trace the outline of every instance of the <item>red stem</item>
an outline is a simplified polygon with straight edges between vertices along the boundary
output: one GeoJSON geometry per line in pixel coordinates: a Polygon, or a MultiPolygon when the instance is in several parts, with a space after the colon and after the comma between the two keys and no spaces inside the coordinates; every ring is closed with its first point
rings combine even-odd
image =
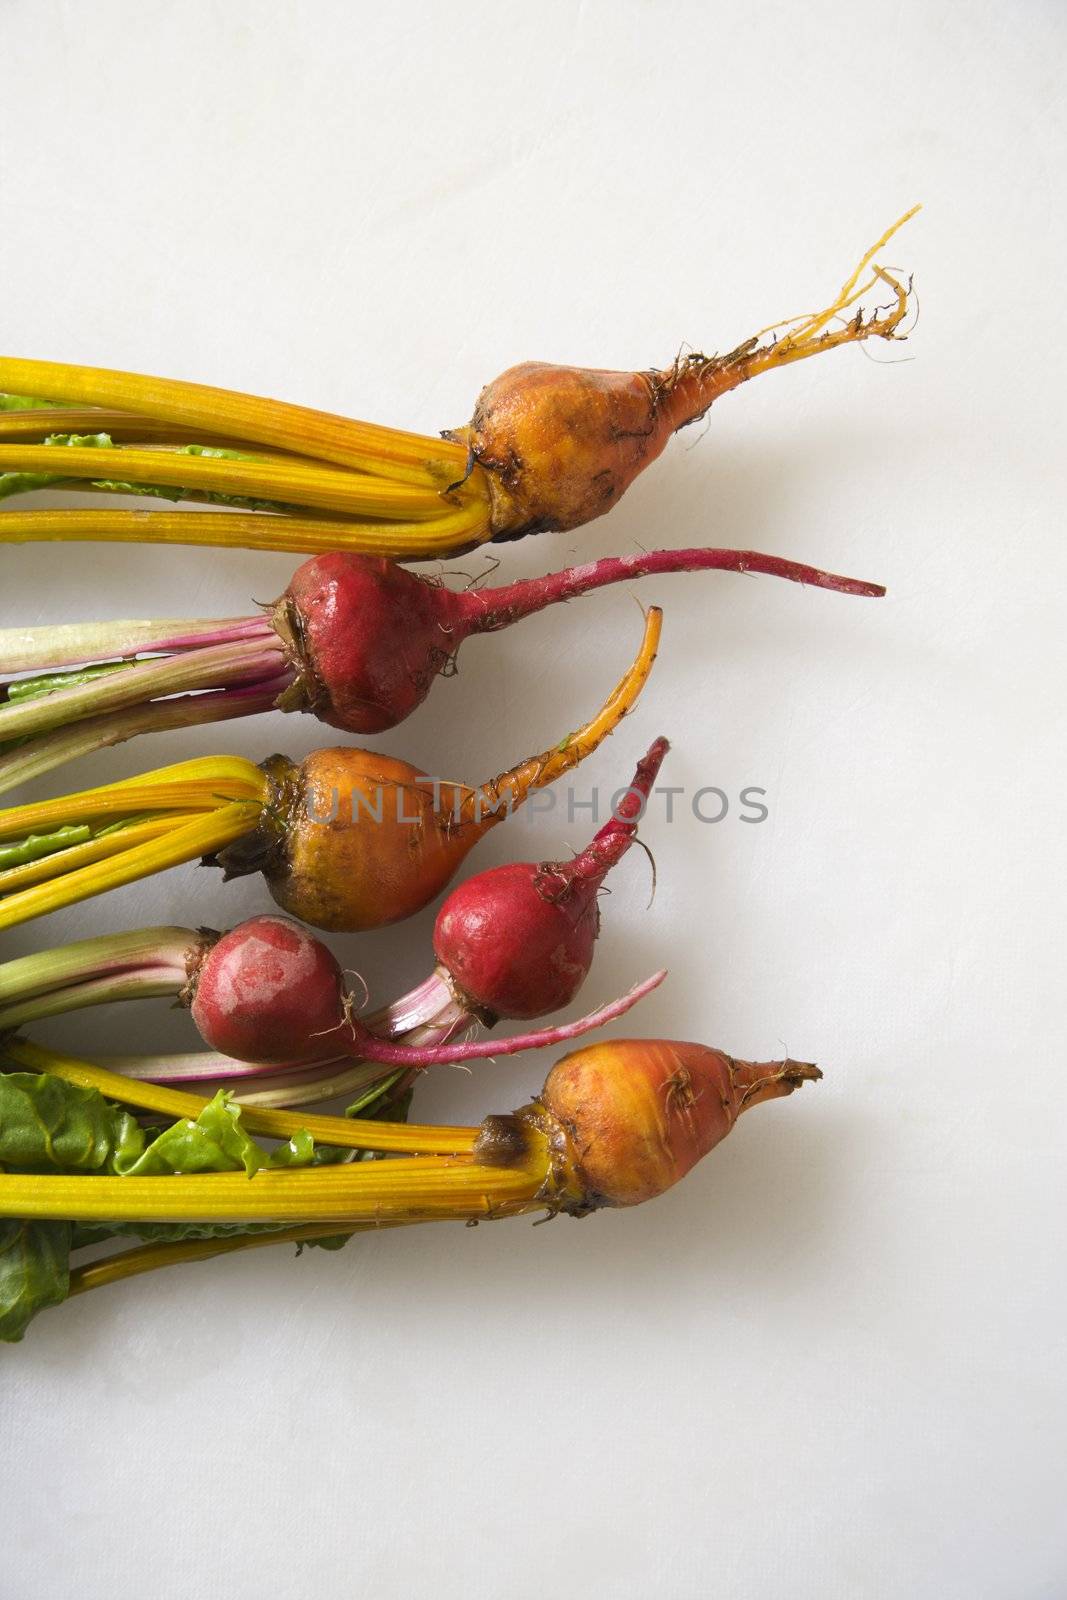
{"type": "Polygon", "coordinates": [[[638,765],[628,788],[613,810],[613,814],[584,850],[569,863],[549,864],[541,869],[539,880],[542,891],[552,894],[552,879],[557,879],[560,892],[579,882],[589,889],[595,889],[628,849],[634,838],[653,786],[669,747],[667,739],[661,735],[653,743],[638,765]]]}
{"type": "Polygon", "coordinates": [[[666,970],[660,970],[619,998],[576,1021],[495,1040],[470,1041],[458,1044],[415,1046],[393,1044],[374,1035],[353,1020],[351,1052],[360,1058],[396,1065],[423,1067],[515,1054],[522,1051],[556,1045],[600,1027],[622,1015],[659,985],[666,976],[666,970]]]}
{"type": "Polygon", "coordinates": [[[251,616],[217,624],[213,631],[209,631],[206,622],[202,633],[193,632],[163,637],[149,645],[139,646],[139,654],[149,650],[161,653],[173,653],[254,638],[268,639],[276,632],[269,620],[261,616],[251,616]]]}
{"type": "Polygon", "coordinates": [[[886,592],[883,586],[845,577],[802,563],[757,552],[712,548],[650,551],[631,556],[609,558],[505,586],[468,591],[459,597],[465,630],[470,634],[497,630],[557,602],[570,600],[596,589],[643,576],[709,570],[763,574],[855,596],[880,597],[886,592]]]}

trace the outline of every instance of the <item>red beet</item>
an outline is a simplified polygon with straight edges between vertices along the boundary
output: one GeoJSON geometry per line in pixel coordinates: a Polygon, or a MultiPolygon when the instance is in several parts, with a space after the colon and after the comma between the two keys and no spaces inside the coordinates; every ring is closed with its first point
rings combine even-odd
{"type": "Polygon", "coordinates": [[[483,872],[452,891],[439,913],[434,931],[434,950],[472,1008],[490,1018],[533,1018],[561,1008],[574,999],[590,968],[600,925],[598,895],[605,876],[628,848],[669,744],[660,737],[638,767],[631,785],[613,817],[580,855],[570,862],[516,863],[483,872]]]}
{"type": "Polygon", "coordinates": [[[438,675],[450,666],[464,640],[474,634],[497,631],[558,602],[572,600],[601,587],[649,575],[706,570],[757,572],[855,595],[877,596],[885,592],[878,586],[832,575],[802,564],[753,552],[698,548],[611,558],[505,586],[456,592],[385,559],[346,552],[332,552],[306,561],[273,611],[274,627],[287,644],[295,679],[279,698],[281,708],[308,710],[330,725],[361,734],[385,731],[405,719],[425,698],[438,675]]]}
{"type": "Polygon", "coordinates": [[[275,611],[275,627],[292,641],[298,669],[297,679],[284,698],[288,704],[298,703],[332,726],[363,733],[382,732],[403,720],[423,701],[434,680],[470,629],[463,625],[465,596],[425,580],[386,559],[332,552],[303,563],[275,611]]]}
{"type": "Polygon", "coordinates": [[[204,956],[192,979],[192,1016],[204,1040],[222,1054],[246,1061],[287,1062],[323,1055],[329,1046],[328,1033],[344,1023],[345,989],[341,968],[325,945],[289,917],[264,915],[249,920],[221,936],[204,956]]]}

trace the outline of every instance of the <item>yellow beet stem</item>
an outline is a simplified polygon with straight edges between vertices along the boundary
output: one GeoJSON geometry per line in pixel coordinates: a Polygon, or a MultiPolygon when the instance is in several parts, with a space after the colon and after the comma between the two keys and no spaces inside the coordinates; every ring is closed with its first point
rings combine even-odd
{"type": "Polygon", "coordinates": [[[0,896],[5,897],[13,893],[50,880],[59,874],[63,875],[77,868],[110,858],[135,846],[173,833],[178,825],[198,820],[198,814],[188,814],[182,817],[168,816],[129,825],[114,833],[109,833],[80,845],[74,845],[36,861],[0,872],[0,896]]]}
{"type": "Polygon", "coordinates": [[[10,808],[0,813],[0,838],[19,838],[44,828],[84,822],[104,824],[110,819],[120,820],[146,810],[173,813],[180,810],[210,811],[231,797],[221,792],[212,803],[199,803],[200,793],[184,791],[180,785],[137,788],[119,792],[117,784],[113,793],[103,789],[10,808]]]}
{"type": "Polygon", "coordinates": [[[0,839],[10,838],[77,820],[99,820],[150,811],[211,810],[228,801],[248,800],[263,803],[267,794],[267,782],[259,766],[240,757],[221,756],[200,758],[46,801],[0,809],[0,839]]]}
{"type": "Polygon", "coordinates": [[[267,796],[267,781],[259,768],[242,758],[222,756],[181,763],[127,780],[43,802],[0,810],[0,839],[23,838],[75,822],[130,822],[111,832],[0,873],[0,928],[9,927],[226,847],[258,825],[267,796]],[[142,819],[145,812],[165,813],[159,819],[142,819]]]}
{"type": "Polygon", "coordinates": [[[483,1220],[534,1209],[544,1174],[522,1168],[485,1166],[441,1156],[424,1163],[406,1158],[290,1171],[264,1169],[250,1178],[243,1173],[141,1178],[127,1177],[0,1174],[0,1216],[85,1221],[254,1222],[258,1221],[307,1222],[319,1220],[340,1225],[335,1232],[351,1224],[442,1219],[483,1220]]]}
{"type": "MultiPolygon", "coordinates": [[[[302,1116],[285,1112],[242,1107],[242,1120],[248,1131],[285,1140],[304,1129],[319,1143],[338,1147],[434,1157],[471,1155],[477,1135],[476,1128],[403,1124],[325,1116],[302,1116]]],[[[19,1037],[4,1044],[4,1056],[25,1070],[53,1074],[79,1086],[96,1089],[109,1100],[176,1118],[196,1118],[209,1102],[201,1096],[127,1078],[95,1064],[48,1050],[19,1037]]]]}
{"type": "MultiPolygon", "coordinates": [[[[218,851],[247,834],[259,820],[261,807],[251,801],[229,803],[190,822],[179,816],[162,836],[116,849],[115,853],[90,865],[77,866],[65,859],[69,852],[61,851],[49,858],[55,865],[54,876],[48,881],[8,894],[3,894],[4,882],[0,873],[0,929],[10,927],[218,851]]],[[[122,847],[122,834],[117,836],[122,847]]]]}
{"type": "Polygon", "coordinates": [[[404,561],[429,560],[462,553],[488,540],[492,533],[487,492],[482,484],[480,498],[471,498],[457,510],[421,522],[343,521],[282,516],[269,513],[161,512],[142,510],[21,510],[0,512],[0,543],[55,541],[98,541],[238,548],[313,554],[339,549],[404,561]]]}
{"type": "Polygon", "coordinates": [[[504,774],[468,793],[463,801],[461,815],[464,820],[472,818],[488,829],[524,801],[532,790],[547,786],[583,761],[613,732],[638,700],[655,662],[662,628],[662,610],[653,606],[646,612],[644,633],[637,656],[602,708],[587,724],[570,734],[555,747],[536,757],[528,758],[504,774]]]}
{"type": "MultiPolygon", "coordinates": [[[[92,1221],[276,1221],[296,1224],[318,1221],[350,1225],[441,1219],[478,1220],[535,1209],[552,1165],[547,1138],[531,1131],[520,1154],[502,1164],[483,1164],[470,1157],[480,1130],[439,1128],[242,1112],[248,1130],[284,1137],[303,1129],[325,1142],[352,1148],[423,1151],[421,1155],[335,1167],[263,1170],[250,1178],[242,1173],[148,1178],[0,1174],[0,1215],[92,1221]],[[462,1154],[444,1153],[459,1146],[462,1154]]],[[[129,1103],[182,1116],[196,1114],[207,1103],[198,1097],[129,1082],[90,1064],[56,1055],[20,1039],[4,1047],[9,1058],[29,1070],[47,1071],[129,1103]]]]}
{"type": "Polygon", "coordinates": [[[240,448],[242,442],[231,437],[208,433],[203,429],[189,428],[130,412],[84,407],[78,408],[57,406],[0,412],[0,440],[36,442],[55,434],[88,434],[104,432],[116,442],[140,443],[159,442],[175,445],[190,443],[222,448],[240,448]]]}
{"type": "Polygon", "coordinates": [[[244,441],[267,444],[393,480],[441,489],[465,477],[466,451],[452,442],[355,420],[317,410],[209,386],[118,371],[14,358],[0,358],[0,391],[135,412],[190,428],[203,428],[244,441]]]}
{"type": "Polygon", "coordinates": [[[414,520],[431,519],[440,516],[444,505],[439,493],[430,487],[421,487],[307,462],[234,460],[182,454],[164,450],[141,450],[119,447],[105,451],[71,446],[0,444],[0,472],[55,474],[60,479],[117,480],[198,491],[264,499],[278,504],[303,506],[362,517],[414,520]]]}
{"type": "Polygon", "coordinates": [[[212,1259],[217,1257],[279,1244],[311,1242],[336,1236],[342,1231],[349,1235],[377,1231],[405,1225],[401,1222],[360,1224],[350,1229],[325,1229],[322,1223],[301,1224],[271,1232],[236,1237],[144,1244],[74,1268],[70,1272],[68,1298],[162,1268],[212,1259]]]}
{"type": "Polygon", "coordinates": [[[217,803],[220,798],[258,797],[263,791],[263,776],[257,765],[239,756],[216,755],[197,758],[155,769],[145,774],[139,774],[38,805],[27,805],[0,810],[0,837],[11,836],[9,818],[32,816],[42,822],[52,822],[56,814],[46,808],[64,805],[66,799],[78,800],[93,796],[109,797],[113,794],[172,784],[184,786],[185,794],[205,797],[205,804],[217,803]]]}

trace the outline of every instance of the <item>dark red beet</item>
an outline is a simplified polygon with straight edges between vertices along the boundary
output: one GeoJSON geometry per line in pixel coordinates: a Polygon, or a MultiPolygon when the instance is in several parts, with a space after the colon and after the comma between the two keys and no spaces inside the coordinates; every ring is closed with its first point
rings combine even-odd
{"type": "Polygon", "coordinates": [[[340,551],[314,557],[301,566],[274,611],[274,625],[287,644],[295,679],[277,701],[284,710],[310,710],[322,721],[352,733],[379,733],[402,722],[425,698],[437,675],[450,664],[463,641],[472,634],[497,631],[555,603],[571,600],[601,587],[646,576],[705,570],[762,573],[856,595],[879,595],[883,589],[780,558],[749,551],[695,548],[611,558],[500,587],[454,591],[385,559],[340,551]]]}
{"type": "Polygon", "coordinates": [[[534,1018],[567,1005],[576,995],[590,968],[600,923],[598,896],[604,877],[631,844],[639,817],[668,747],[666,739],[657,739],[638,768],[627,795],[585,851],[570,862],[512,864],[481,873],[452,892],[439,913],[433,933],[437,957],[474,1007],[494,1018],[534,1018]]]}
{"type": "Polygon", "coordinates": [[[203,1038],[216,1051],[243,1061],[288,1062],[323,1054],[329,1040],[323,1036],[338,1028],[344,1017],[344,985],[342,971],[328,948],[293,920],[282,916],[264,915],[248,920],[222,936],[206,954],[193,978],[192,1016],[203,1038]]]}
{"type": "Polygon", "coordinates": [[[597,888],[584,882],[562,883],[556,878],[560,867],[514,862],[482,873],[453,891],[440,912],[434,929],[434,947],[438,958],[476,1008],[499,1018],[532,1019],[564,1007],[575,997],[589,970],[599,929],[597,888]]]}
{"type": "Polygon", "coordinates": [[[384,731],[402,721],[422,702],[434,680],[467,633],[458,631],[464,596],[428,581],[388,560],[335,551],[308,561],[299,568],[275,612],[276,627],[290,639],[296,656],[297,680],[282,702],[287,708],[300,706],[333,726],[364,734],[384,731]]]}

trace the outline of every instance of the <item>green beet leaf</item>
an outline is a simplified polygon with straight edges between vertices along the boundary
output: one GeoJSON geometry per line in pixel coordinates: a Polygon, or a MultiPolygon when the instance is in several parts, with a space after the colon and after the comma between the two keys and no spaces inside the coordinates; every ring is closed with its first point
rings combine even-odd
{"type": "Polygon", "coordinates": [[[0,1341],[13,1343],[21,1340],[29,1323],[39,1311],[62,1302],[68,1294],[71,1226],[65,1222],[12,1220],[0,1220],[0,1341]]]}
{"type": "MultiPolygon", "coordinates": [[[[106,1100],[98,1091],[73,1084],[51,1074],[0,1073],[0,1168],[40,1174],[52,1171],[164,1177],[172,1174],[244,1170],[250,1177],[263,1168],[320,1165],[370,1158],[340,1147],[317,1145],[305,1129],[271,1151],[257,1144],[242,1126],[240,1107],[221,1089],[194,1120],[186,1117],[157,1133],[147,1132],[129,1111],[106,1100]]],[[[70,1251],[123,1235],[160,1243],[278,1231],[284,1224],[140,1223],[78,1224],[0,1219],[0,1341],[18,1342],[37,1311],[60,1303],[68,1296],[70,1251]]],[[[411,1093],[391,1099],[398,1074],[349,1110],[349,1114],[405,1120],[411,1093]]],[[[340,1249],[352,1235],[341,1233],[305,1243],[324,1249],[340,1249]]]]}
{"type": "Polygon", "coordinates": [[[143,1148],[144,1134],[130,1112],[110,1104],[94,1089],[82,1088],[52,1075],[18,1072],[0,1075],[0,1166],[24,1170],[55,1170],[67,1172],[118,1170],[119,1165],[135,1160],[143,1148]]]}

